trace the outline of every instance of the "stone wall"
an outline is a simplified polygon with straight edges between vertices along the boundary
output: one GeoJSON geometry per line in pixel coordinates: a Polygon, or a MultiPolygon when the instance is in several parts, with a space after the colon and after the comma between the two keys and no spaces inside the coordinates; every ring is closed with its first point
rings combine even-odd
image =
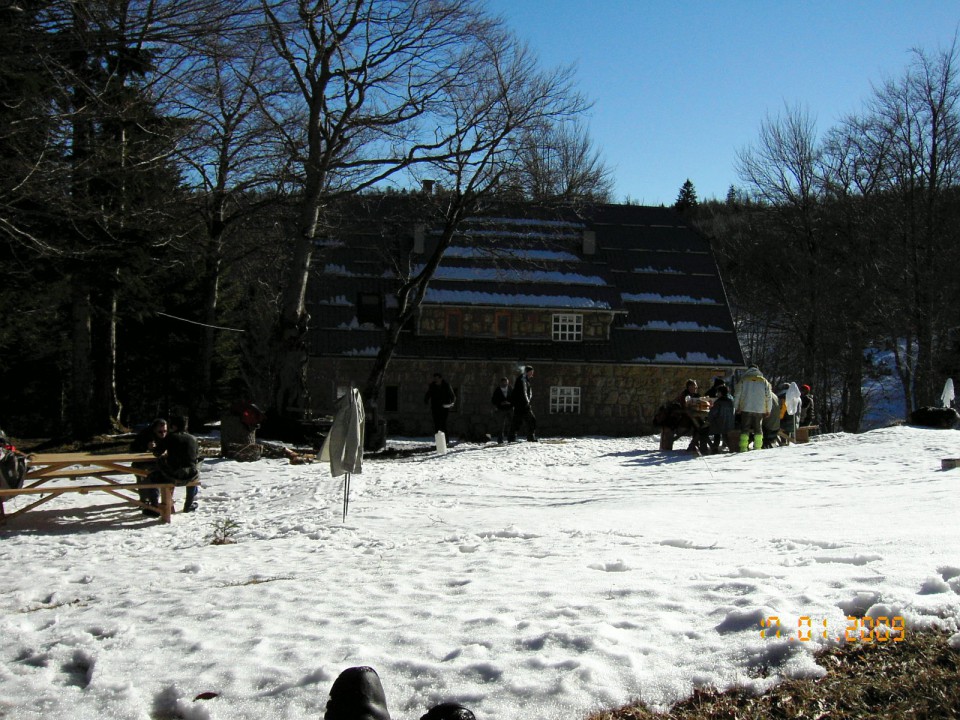
{"type": "MultiPolygon", "coordinates": [[[[695,379],[702,388],[709,388],[713,377],[728,372],[717,368],[689,368],[611,365],[581,365],[557,363],[535,363],[533,408],[538,420],[538,433],[544,437],[597,435],[630,436],[660,432],[651,422],[659,405],[676,396],[689,378],[695,379]],[[550,386],[573,386],[581,388],[581,409],[579,414],[550,414],[550,386]]],[[[507,376],[513,384],[520,370],[519,365],[486,361],[454,361],[394,360],[390,364],[384,386],[396,388],[397,409],[385,407],[386,393],[382,394],[379,405],[381,419],[386,420],[388,435],[432,436],[432,424],[429,408],[424,402],[424,395],[434,372],[440,372],[457,392],[457,405],[451,412],[448,425],[451,438],[480,439],[487,433],[494,432],[494,420],[490,398],[501,376],[507,376]]],[[[363,386],[372,364],[372,359],[342,358],[311,358],[308,373],[314,414],[332,414],[338,387],[363,386]]]]}

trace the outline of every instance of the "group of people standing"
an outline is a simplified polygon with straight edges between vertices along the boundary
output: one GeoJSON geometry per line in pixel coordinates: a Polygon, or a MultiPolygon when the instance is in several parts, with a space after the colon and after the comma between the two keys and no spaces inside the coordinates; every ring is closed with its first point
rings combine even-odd
{"type": "MultiPolygon", "coordinates": [[[[732,397],[724,378],[715,377],[712,387],[702,396],[710,399],[706,415],[694,422],[689,450],[695,450],[703,454],[716,453],[728,448],[727,439],[733,431],[739,429],[738,450],[769,448],[795,441],[797,428],[813,425],[815,421],[814,401],[809,385],[798,386],[796,382],[784,382],[776,393],[756,366],[752,366],[739,378],[736,395],[732,397]]],[[[688,409],[701,397],[697,383],[689,379],[676,401],[688,409]]]]}
{"type": "Polygon", "coordinates": [[[525,366],[511,388],[509,379],[502,376],[490,399],[496,415],[497,439],[498,444],[503,444],[505,437],[508,442],[516,442],[520,428],[525,426],[527,442],[537,442],[537,421],[531,405],[533,394],[532,381],[536,370],[531,366],[525,366]]]}
{"type": "MultiPolygon", "coordinates": [[[[532,408],[534,368],[528,364],[518,376],[512,386],[507,377],[502,377],[493,392],[491,399],[496,419],[496,437],[498,444],[516,441],[521,428],[525,429],[527,441],[537,442],[537,420],[532,408]]],[[[440,373],[435,373],[424,397],[425,404],[429,404],[433,421],[434,432],[446,434],[449,411],[456,404],[456,393],[440,373]]]]}

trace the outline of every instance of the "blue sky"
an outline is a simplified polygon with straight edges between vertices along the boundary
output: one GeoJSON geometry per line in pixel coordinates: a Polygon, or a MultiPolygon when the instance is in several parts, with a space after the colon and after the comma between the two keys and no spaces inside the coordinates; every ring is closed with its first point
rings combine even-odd
{"type": "Polygon", "coordinates": [[[701,199],[725,197],[729,184],[740,184],[735,168],[736,151],[755,142],[761,122],[790,104],[808,108],[822,132],[846,115],[861,109],[873,86],[902,74],[910,60],[910,48],[919,47],[931,52],[950,46],[960,24],[959,0],[811,0],[719,0],[714,2],[677,0],[486,0],[489,10],[504,17],[517,35],[528,41],[546,66],[575,64],[578,88],[595,103],[587,120],[591,135],[615,173],[614,200],[629,198],[647,204],[673,204],[682,183],[690,177],[701,199]]]}

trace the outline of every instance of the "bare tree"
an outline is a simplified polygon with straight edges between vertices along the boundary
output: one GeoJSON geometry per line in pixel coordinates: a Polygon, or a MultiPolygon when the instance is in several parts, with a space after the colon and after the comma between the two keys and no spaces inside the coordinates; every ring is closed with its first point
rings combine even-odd
{"type": "Polygon", "coordinates": [[[364,402],[375,409],[388,365],[397,347],[401,331],[411,320],[422,303],[430,283],[461,222],[487,199],[499,192],[503,178],[524,161],[522,147],[530,129],[571,118],[584,110],[584,101],[572,88],[568,69],[542,71],[527,48],[502,29],[492,27],[487,32],[481,55],[474,55],[469,71],[472,77],[462,90],[450,96],[454,132],[448,140],[447,153],[428,162],[431,173],[439,178],[443,191],[418,203],[419,220],[434,228],[433,242],[423,260],[411,265],[407,256],[398,256],[395,266],[400,284],[396,294],[398,310],[389,321],[376,359],[363,389],[364,402]]]}
{"type": "Polygon", "coordinates": [[[515,166],[504,179],[501,191],[540,203],[585,201],[608,202],[612,191],[612,171],[605,163],[586,130],[579,122],[545,124],[528,130],[519,138],[515,166]]]}
{"type": "MultiPolygon", "coordinates": [[[[578,97],[571,100],[566,73],[531,76],[533,58],[472,0],[324,0],[320,2],[262,2],[276,54],[290,69],[296,90],[285,103],[274,105],[274,115],[301,170],[299,229],[293,241],[293,260],[284,290],[277,341],[282,357],[274,406],[281,411],[304,408],[307,316],[305,298],[317,233],[325,226],[332,201],[374,186],[404,171],[428,165],[448,174],[456,200],[445,215],[450,223],[458,222],[479,190],[502,176],[502,161],[521,128],[553,102],[557,118],[581,105],[578,97]],[[519,89],[532,91],[532,99],[513,93],[519,89]]],[[[404,293],[416,299],[440,258],[427,263],[427,274],[404,293]]]]}
{"type": "Polygon", "coordinates": [[[852,171],[849,148],[836,136],[821,144],[812,118],[799,108],[787,108],[784,114],[763,123],[757,145],[738,154],[738,168],[758,204],[746,213],[753,219],[753,247],[740,251],[744,266],[736,284],[753,317],[762,318],[766,346],[754,351],[766,356],[772,374],[784,378],[803,377],[814,385],[820,398],[821,421],[853,432],[859,429],[864,409],[861,389],[865,371],[864,350],[869,341],[861,312],[867,280],[860,252],[863,237],[859,225],[853,222],[853,201],[847,177],[852,171]]]}
{"type": "Polygon", "coordinates": [[[895,295],[901,303],[900,316],[906,322],[890,324],[894,331],[890,339],[905,392],[908,412],[921,404],[932,403],[939,394],[936,361],[949,326],[957,323],[943,309],[951,306],[955,284],[951,267],[956,261],[957,233],[951,210],[960,173],[960,79],[957,72],[960,49],[956,44],[933,55],[915,49],[912,63],[902,78],[889,80],[877,89],[869,105],[864,135],[870,142],[863,154],[882,169],[879,179],[885,200],[885,235],[891,240],[883,249],[887,267],[902,281],[895,295]]]}
{"type": "Polygon", "coordinates": [[[799,284],[806,303],[816,308],[821,301],[823,277],[822,266],[826,248],[819,217],[821,154],[814,122],[808,112],[797,107],[787,107],[784,113],[775,117],[768,117],[761,127],[757,144],[739,152],[737,158],[738,173],[757,202],[769,209],[767,216],[771,223],[770,231],[778,233],[780,245],[794,249],[788,274],[777,275],[782,278],[773,288],[772,302],[785,304],[783,317],[791,324],[803,350],[802,374],[812,376],[815,370],[820,314],[816,312],[798,313],[799,307],[790,305],[795,299],[788,300],[791,286],[799,284]]]}
{"type": "Polygon", "coordinates": [[[199,243],[203,334],[199,361],[197,411],[202,417],[209,414],[214,394],[213,381],[214,352],[223,266],[244,251],[230,248],[241,221],[278,200],[277,188],[283,184],[287,157],[275,127],[262,110],[285,86],[285,78],[278,75],[279,66],[264,61],[267,49],[262,30],[249,14],[232,15],[218,32],[201,35],[192,48],[191,62],[174,75],[175,84],[164,103],[171,113],[187,122],[189,130],[180,141],[176,157],[187,170],[184,178],[202,222],[202,236],[199,243]]]}

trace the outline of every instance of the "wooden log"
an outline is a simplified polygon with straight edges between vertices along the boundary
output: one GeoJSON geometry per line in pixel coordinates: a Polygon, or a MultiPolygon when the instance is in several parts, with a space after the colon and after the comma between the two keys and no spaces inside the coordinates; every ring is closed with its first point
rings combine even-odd
{"type": "Polygon", "coordinates": [[[960,458],[947,458],[941,460],[941,469],[944,470],[954,469],[960,466],[960,458]]]}
{"type": "Polygon", "coordinates": [[[739,429],[729,430],[727,434],[727,444],[731,452],[739,452],[740,450],[739,442],[741,433],[739,429]]]}

